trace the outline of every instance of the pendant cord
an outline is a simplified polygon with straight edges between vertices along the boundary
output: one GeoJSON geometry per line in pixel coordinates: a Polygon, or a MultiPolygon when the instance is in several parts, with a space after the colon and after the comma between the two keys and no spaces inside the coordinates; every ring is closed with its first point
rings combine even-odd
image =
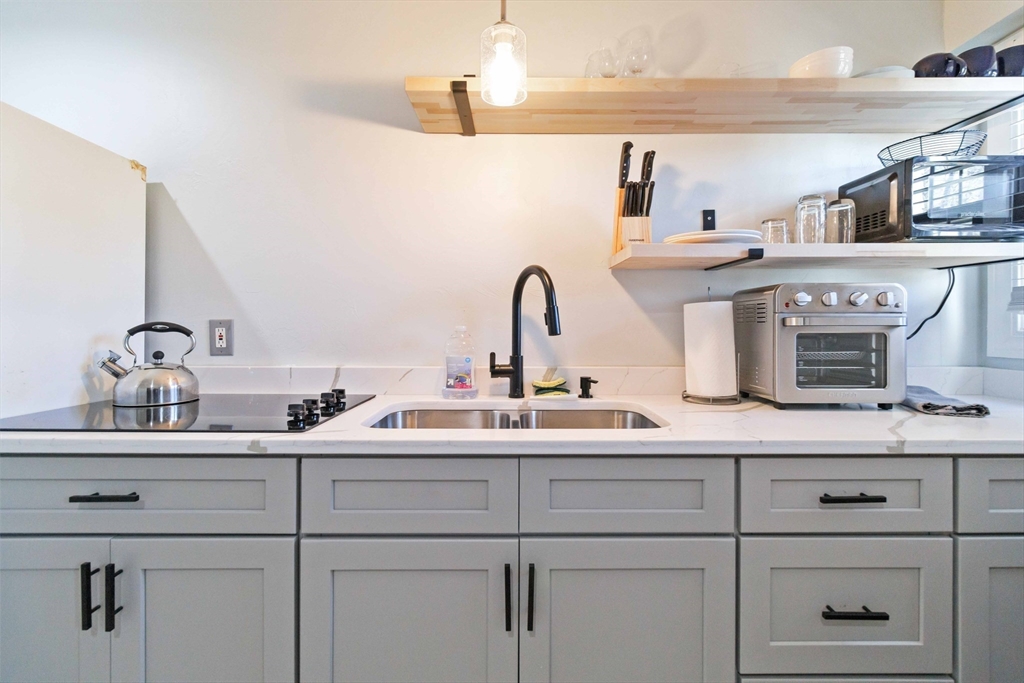
{"type": "Polygon", "coordinates": [[[501,0],[500,7],[500,18],[501,22],[506,22],[506,0],[501,0]]]}

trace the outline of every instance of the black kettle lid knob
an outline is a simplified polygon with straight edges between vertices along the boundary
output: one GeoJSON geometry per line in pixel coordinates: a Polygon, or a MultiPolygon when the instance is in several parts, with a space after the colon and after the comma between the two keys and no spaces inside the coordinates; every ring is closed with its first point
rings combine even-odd
{"type": "Polygon", "coordinates": [[[152,357],[154,359],[154,363],[158,365],[161,364],[165,355],[163,351],[157,350],[153,352],[152,357]]]}

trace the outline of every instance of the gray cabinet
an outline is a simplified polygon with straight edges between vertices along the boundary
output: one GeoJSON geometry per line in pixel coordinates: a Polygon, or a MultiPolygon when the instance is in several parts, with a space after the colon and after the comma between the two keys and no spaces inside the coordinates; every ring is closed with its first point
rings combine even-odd
{"type": "Polygon", "coordinates": [[[730,681],[735,679],[735,543],[734,539],[627,538],[548,538],[522,540],[519,579],[520,680],[533,682],[636,681],[730,681]]]}
{"type": "Polygon", "coordinates": [[[304,681],[365,682],[511,682],[516,680],[518,648],[515,585],[519,556],[519,541],[512,539],[306,539],[301,541],[300,618],[300,679],[304,681]],[[506,594],[512,599],[506,610],[506,594]]]}
{"type": "Polygon", "coordinates": [[[93,614],[89,609],[90,625],[83,621],[83,588],[90,594],[85,596],[92,606],[102,606],[102,572],[89,576],[85,585],[82,580],[82,564],[89,563],[86,571],[101,570],[109,560],[109,538],[29,538],[0,538],[0,681],[7,683],[97,682],[110,681],[109,636],[104,630],[102,611],[93,614]]]}
{"type": "Polygon", "coordinates": [[[1024,536],[974,537],[957,539],[958,566],[958,615],[959,645],[957,678],[960,683],[976,683],[1024,681],[1024,536]]]}
{"type": "Polygon", "coordinates": [[[295,669],[295,539],[214,538],[114,538],[110,544],[111,563],[124,572],[115,579],[116,605],[123,608],[117,616],[109,645],[112,681],[182,682],[247,681],[293,681],[295,669]]]}

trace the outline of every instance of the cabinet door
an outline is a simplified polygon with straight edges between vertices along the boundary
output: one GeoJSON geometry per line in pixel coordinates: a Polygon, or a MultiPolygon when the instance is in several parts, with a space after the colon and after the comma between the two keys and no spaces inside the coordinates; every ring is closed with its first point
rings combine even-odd
{"type": "Polygon", "coordinates": [[[111,676],[114,681],[202,681],[287,681],[295,678],[295,539],[209,538],[168,538],[164,539],[114,539],[111,543],[111,563],[124,573],[115,579],[116,604],[124,609],[117,615],[111,642],[111,676]]]}
{"type": "Polygon", "coordinates": [[[309,682],[342,681],[425,682],[434,681],[516,681],[517,675],[516,614],[513,589],[518,561],[518,540],[462,540],[450,539],[304,540],[300,543],[301,576],[300,679],[309,682]]]}
{"type": "Polygon", "coordinates": [[[991,538],[961,538],[956,541],[959,561],[958,584],[959,638],[958,679],[961,683],[1024,681],[1024,536],[991,538]]]}
{"type": "Polygon", "coordinates": [[[520,669],[522,681],[562,682],[617,681],[629,682],[694,681],[718,682],[735,680],[735,541],[731,539],[581,539],[522,539],[520,571],[520,669]]]}
{"type": "Polygon", "coordinates": [[[0,681],[24,683],[32,681],[92,682],[109,680],[109,636],[104,632],[101,612],[92,612],[91,608],[102,603],[101,574],[91,575],[92,570],[103,568],[109,556],[109,538],[0,538],[0,681]],[[90,604],[90,610],[85,608],[86,599],[90,604]]]}

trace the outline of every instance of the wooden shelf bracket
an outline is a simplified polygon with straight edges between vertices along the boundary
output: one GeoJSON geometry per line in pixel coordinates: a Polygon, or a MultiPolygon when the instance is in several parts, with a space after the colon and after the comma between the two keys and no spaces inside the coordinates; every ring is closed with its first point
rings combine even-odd
{"type": "Polygon", "coordinates": [[[705,271],[714,271],[741,265],[748,262],[760,260],[764,257],[764,248],[752,248],[747,250],[747,256],[743,258],[738,259],[705,268],[705,271]]]}
{"type": "Polygon", "coordinates": [[[463,136],[476,136],[476,131],[469,99],[467,85],[467,81],[451,81],[450,85],[461,124],[463,136]]]}

